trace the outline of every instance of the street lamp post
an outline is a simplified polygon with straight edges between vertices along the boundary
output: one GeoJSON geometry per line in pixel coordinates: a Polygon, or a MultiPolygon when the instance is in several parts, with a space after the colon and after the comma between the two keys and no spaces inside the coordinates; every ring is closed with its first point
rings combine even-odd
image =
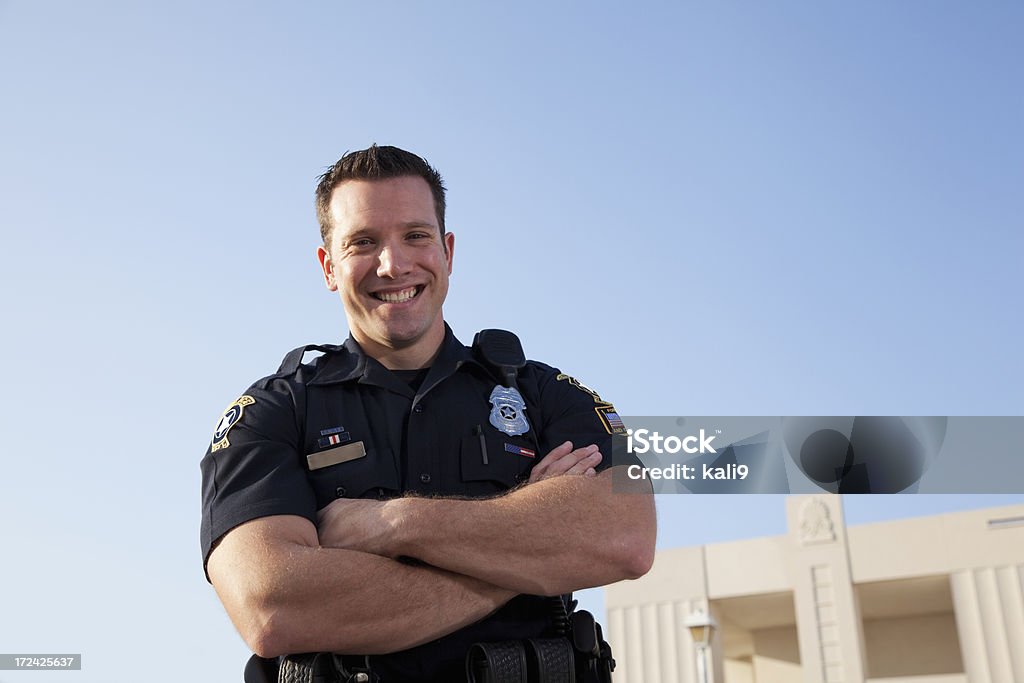
{"type": "Polygon", "coordinates": [[[684,624],[689,630],[693,641],[697,649],[696,665],[699,683],[711,683],[709,679],[708,651],[713,631],[718,626],[712,616],[702,608],[697,608],[685,619],[684,624]]]}

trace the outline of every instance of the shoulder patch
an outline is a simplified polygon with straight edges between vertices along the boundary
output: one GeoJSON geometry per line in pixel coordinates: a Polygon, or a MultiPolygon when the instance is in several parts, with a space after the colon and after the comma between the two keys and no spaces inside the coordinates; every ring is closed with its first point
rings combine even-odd
{"type": "Polygon", "coordinates": [[[566,381],[573,386],[590,395],[594,399],[595,403],[602,404],[606,404],[597,392],[577,379],[569,375],[561,373],[556,376],[556,381],[566,381]]]}
{"type": "Polygon", "coordinates": [[[556,377],[556,381],[565,381],[591,397],[595,404],[594,410],[608,434],[626,434],[626,428],[612,403],[606,401],[594,390],[577,379],[561,372],[556,377]]]}
{"type": "Polygon", "coordinates": [[[604,427],[609,434],[622,434],[626,433],[626,427],[612,404],[605,404],[594,408],[604,427]]]}
{"type": "Polygon", "coordinates": [[[212,440],[211,452],[215,452],[220,449],[228,447],[230,444],[227,438],[228,433],[233,426],[241,419],[243,411],[246,406],[254,404],[256,402],[251,396],[243,395],[228,406],[217,425],[212,440]]]}

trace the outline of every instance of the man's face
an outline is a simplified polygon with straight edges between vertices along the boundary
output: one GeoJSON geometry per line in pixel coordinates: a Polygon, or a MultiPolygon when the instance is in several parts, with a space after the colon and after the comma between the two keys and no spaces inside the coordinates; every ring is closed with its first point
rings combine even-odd
{"type": "Polygon", "coordinates": [[[334,189],[330,202],[331,232],[329,250],[321,247],[318,253],[328,289],[340,293],[346,312],[350,331],[366,352],[374,356],[393,350],[424,348],[433,353],[443,340],[444,324],[441,309],[448,290],[448,278],[452,269],[454,237],[451,233],[440,234],[432,193],[426,181],[416,175],[376,181],[353,180],[344,182],[334,189]]]}

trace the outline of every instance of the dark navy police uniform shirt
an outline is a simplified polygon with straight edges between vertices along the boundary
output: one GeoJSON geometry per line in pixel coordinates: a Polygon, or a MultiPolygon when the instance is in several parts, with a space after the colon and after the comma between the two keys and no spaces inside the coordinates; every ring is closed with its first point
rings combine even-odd
{"type": "MultiPolygon", "coordinates": [[[[291,353],[278,373],[257,382],[224,413],[201,465],[203,506],[201,536],[204,565],[217,541],[232,528],[256,518],[275,515],[299,515],[317,524],[317,511],[338,497],[386,499],[408,493],[437,496],[486,497],[501,494],[527,480],[536,461],[568,439],[577,447],[597,443],[604,457],[598,471],[611,466],[611,434],[625,431],[615,409],[585,385],[547,365],[531,361],[518,373],[518,388],[525,401],[528,432],[513,436],[491,425],[491,394],[498,382],[497,372],[477,359],[447,328],[442,348],[417,390],[363,352],[354,339],[310,364],[300,364],[302,351],[291,353]]],[[[541,597],[520,595],[486,619],[447,636],[403,652],[369,658],[374,671],[386,681],[464,681],[464,655],[472,643],[550,636],[552,603],[541,597]]]]}

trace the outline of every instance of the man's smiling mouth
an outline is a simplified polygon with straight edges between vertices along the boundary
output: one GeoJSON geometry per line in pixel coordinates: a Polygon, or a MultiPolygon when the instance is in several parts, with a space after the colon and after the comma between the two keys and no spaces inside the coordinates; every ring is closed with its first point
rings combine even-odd
{"type": "Polygon", "coordinates": [[[387,303],[402,303],[411,300],[421,293],[424,288],[422,285],[418,285],[397,291],[385,292],[373,292],[371,295],[378,300],[387,303]]]}

